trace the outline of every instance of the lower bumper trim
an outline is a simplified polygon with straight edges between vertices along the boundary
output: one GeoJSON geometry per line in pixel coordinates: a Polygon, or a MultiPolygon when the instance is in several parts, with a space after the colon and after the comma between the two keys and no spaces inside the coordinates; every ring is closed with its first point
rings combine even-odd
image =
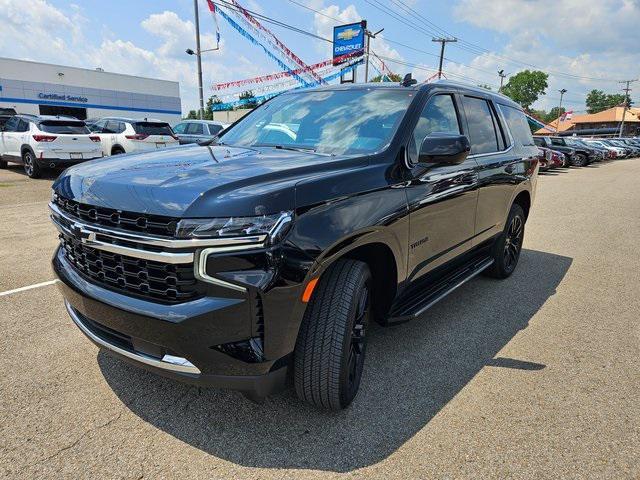
{"type": "Polygon", "coordinates": [[[138,362],[164,370],[175,372],[186,373],[198,375],[202,372],[185,358],[169,355],[165,355],[161,360],[138,352],[134,352],[121,348],[106,341],[93,333],[82,321],[80,317],[69,302],[65,301],[65,305],[70,316],[74,322],[82,332],[94,342],[103,348],[113,351],[121,355],[138,362]]]}

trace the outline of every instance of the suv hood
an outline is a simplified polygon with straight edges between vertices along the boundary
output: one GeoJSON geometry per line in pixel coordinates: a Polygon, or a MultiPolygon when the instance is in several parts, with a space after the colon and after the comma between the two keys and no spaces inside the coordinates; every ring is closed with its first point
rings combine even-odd
{"type": "Polygon", "coordinates": [[[277,149],[269,147],[247,148],[224,146],[201,146],[196,144],[137,154],[116,156],[84,163],[67,169],[54,183],[53,188],[57,194],[81,203],[126,211],[176,217],[250,216],[266,212],[273,213],[295,209],[295,183],[317,172],[348,168],[356,162],[362,164],[367,159],[341,156],[329,157],[310,153],[277,149]]]}

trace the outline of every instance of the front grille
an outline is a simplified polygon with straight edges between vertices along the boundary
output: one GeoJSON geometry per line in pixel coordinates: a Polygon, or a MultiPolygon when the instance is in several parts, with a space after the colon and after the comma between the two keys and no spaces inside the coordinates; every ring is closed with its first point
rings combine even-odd
{"type": "Polygon", "coordinates": [[[182,302],[193,299],[200,295],[194,273],[193,264],[184,264],[176,265],[130,257],[97,249],[90,247],[73,237],[66,234],[59,235],[65,257],[78,271],[88,277],[93,281],[108,288],[128,294],[155,299],[170,303],[182,302]]]}
{"type": "Polygon", "coordinates": [[[53,199],[53,203],[63,211],[78,219],[83,220],[92,224],[129,231],[150,234],[165,236],[174,236],[176,232],[179,219],[175,218],[156,215],[151,215],[129,212],[108,208],[89,205],[77,202],[58,195],[53,199]]]}

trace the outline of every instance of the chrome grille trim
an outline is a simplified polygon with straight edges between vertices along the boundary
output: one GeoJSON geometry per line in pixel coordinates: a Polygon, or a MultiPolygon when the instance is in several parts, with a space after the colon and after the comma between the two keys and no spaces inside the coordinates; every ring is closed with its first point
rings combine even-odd
{"type": "Polygon", "coordinates": [[[122,240],[146,245],[171,249],[185,249],[203,247],[233,247],[237,250],[244,249],[246,245],[261,244],[265,242],[267,235],[259,235],[243,237],[200,239],[171,239],[110,229],[105,227],[88,224],[81,220],[73,217],[60,210],[57,205],[49,202],[49,208],[52,214],[52,219],[56,223],[56,218],[61,219],[73,225],[93,233],[112,238],[116,240],[122,240]]]}

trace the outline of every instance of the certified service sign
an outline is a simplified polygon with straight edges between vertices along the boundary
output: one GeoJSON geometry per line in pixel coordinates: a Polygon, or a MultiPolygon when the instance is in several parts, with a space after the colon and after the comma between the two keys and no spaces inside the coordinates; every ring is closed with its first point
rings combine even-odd
{"type": "Polygon", "coordinates": [[[364,53],[364,41],[366,25],[366,20],[356,23],[334,27],[333,40],[333,64],[337,65],[345,62],[349,59],[336,59],[339,57],[350,54],[350,58],[362,56],[364,53]]]}

